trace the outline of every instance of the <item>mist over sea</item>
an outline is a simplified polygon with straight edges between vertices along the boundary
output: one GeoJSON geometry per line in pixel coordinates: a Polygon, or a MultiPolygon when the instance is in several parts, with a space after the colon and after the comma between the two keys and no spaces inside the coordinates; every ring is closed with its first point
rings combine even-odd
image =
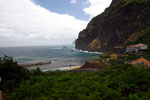
{"type": "Polygon", "coordinates": [[[72,45],[68,46],[41,46],[23,47],[6,47],[0,48],[0,55],[1,57],[5,55],[13,57],[15,61],[16,61],[20,64],[29,63],[33,62],[46,60],[48,61],[52,61],[52,63],[51,64],[41,65],[33,66],[29,68],[33,69],[39,67],[43,70],[58,68],[62,67],[66,67],[71,65],[72,66],[76,66],[83,65],[86,61],[97,58],[99,55],[100,54],[93,53],[83,52],[76,50],[75,50],[74,46],[70,46],[72,45]]]}

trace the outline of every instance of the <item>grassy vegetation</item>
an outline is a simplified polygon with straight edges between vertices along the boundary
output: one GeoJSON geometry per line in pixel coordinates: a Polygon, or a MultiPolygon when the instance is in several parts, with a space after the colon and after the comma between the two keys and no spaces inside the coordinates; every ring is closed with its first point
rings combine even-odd
{"type": "Polygon", "coordinates": [[[143,35],[141,36],[137,39],[136,43],[142,43],[150,45],[150,29],[146,30],[147,31],[140,33],[143,35]]]}
{"type": "Polygon", "coordinates": [[[125,0],[127,4],[130,3],[145,3],[150,2],[150,0],[125,0]]]}
{"type": "Polygon", "coordinates": [[[150,45],[150,29],[148,29],[144,31],[139,33],[140,34],[136,35],[136,40],[131,42],[126,43],[124,46],[133,45],[140,43],[141,43],[145,44],[150,45]]]}
{"type": "Polygon", "coordinates": [[[19,85],[19,83],[25,80],[29,79],[30,76],[35,75],[41,75],[43,74],[38,67],[36,70],[32,70],[30,71],[25,68],[18,65],[17,62],[13,61],[13,58],[11,57],[5,56],[1,58],[0,59],[0,76],[2,81],[0,83],[0,88],[3,92],[10,93],[19,85]]]}
{"type": "Polygon", "coordinates": [[[118,0],[116,4],[114,6],[115,8],[119,8],[122,7],[120,8],[124,7],[129,4],[136,3],[140,3],[138,4],[145,3],[150,3],[150,0],[118,0]],[[121,5],[121,6],[120,7],[120,5],[121,5]]]}
{"type": "Polygon", "coordinates": [[[107,69],[107,70],[95,72],[78,74],[74,73],[75,74],[61,73],[47,73],[47,75],[43,76],[33,76],[29,79],[21,83],[18,88],[17,88],[10,94],[10,98],[6,98],[9,100],[61,100],[132,100],[139,100],[137,99],[145,100],[149,100],[150,92],[149,88],[150,86],[149,82],[150,80],[150,69],[142,67],[138,68],[134,67],[130,65],[120,65],[107,69]]]}
{"type": "Polygon", "coordinates": [[[142,67],[134,67],[131,65],[119,64],[109,68],[102,71],[80,73],[72,73],[70,74],[66,72],[52,72],[42,73],[39,69],[32,71],[27,71],[27,70],[23,68],[19,68],[16,62],[15,62],[11,59],[7,57],[3,57],[5,58],[0,60],[1,64],[0,70],[4,74],[0,73],[0,76],[2,76],[3,81],[0,85],[2,86],[1,88],[3,92],[3,100],[140,100],[149,100],[150,96],[150,68],[142,67]],[[10,85],[18,81],[20,82],[14,86],[10,88],[9,85],[10,85]],[[8,69],[11,73],[7,74],[7,76],[5,76],[7,72],[8,69]],[[19,73],[23,72],[24,72],[23,75],[19,73]],[[22,77],[22,79],[21,79],[17,77],[22,77]],[[13,66],[11,65],[15,66],[17,67],[11,67],[13,66]],[[12,90],[10,91],[8,93],[8,90],[12,90]],[[9,81],[9,80],[13,80],[14,81],[9,81]],[[3,69],[7,69],[7,70],[3,70],[3,69]]]}

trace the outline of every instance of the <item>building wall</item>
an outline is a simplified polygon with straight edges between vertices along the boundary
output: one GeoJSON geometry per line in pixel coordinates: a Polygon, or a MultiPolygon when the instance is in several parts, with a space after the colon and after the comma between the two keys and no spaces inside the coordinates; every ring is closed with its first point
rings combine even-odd
{"type": "Polygon", "coordinates": [[[149,47],[145,46],[140,48],[142,50],[148,49],[147,48],[149,47]]]}

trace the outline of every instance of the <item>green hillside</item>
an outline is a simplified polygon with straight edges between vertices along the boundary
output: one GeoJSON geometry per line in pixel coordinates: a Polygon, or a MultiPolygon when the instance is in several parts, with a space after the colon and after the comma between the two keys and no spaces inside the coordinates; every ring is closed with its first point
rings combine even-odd
{"type": "Polygon", "coordinates": [[[140,33],[142,34],[136,41],[136,43],[140,43],[149,44],[150,46],[150,29],[146,30],[147,31],[140,33]]]}
{"type": "Polygon", "coordinates": [[[55,73],[50,73],[44,76],[33,76],[29,78],[31,79],[22,82],[19,86],[19,87],[14,90],[10,95],[10,99],[7,98],[7,100],[140,100],[149,100],[150,96],[150,87],[149,83],[150,79],[150,69],[133,67],[129,65],[119,65],[121,66],[116,66],[102,71],[87,73],[78,74],[76,73],[72,74],[59,72],[55,73]]]}
{"type": "Polygon", "coordinates": [[[0,77],[1,75],[3,80],[0,84],[3,94],[3,100],[149,100],[150,96],[150,68],[142,67],[134,67],[131,65],[113,65],[115,66],[109,68],[102,71],[89,72],[81,73],[56,72],[52,72],[42,73],[39,69],[35,70],[29,71],[17,65],[17,63],[12,61],[12,59],[8,57],[3,57],[5,58],[0,59],[0,77]]]}

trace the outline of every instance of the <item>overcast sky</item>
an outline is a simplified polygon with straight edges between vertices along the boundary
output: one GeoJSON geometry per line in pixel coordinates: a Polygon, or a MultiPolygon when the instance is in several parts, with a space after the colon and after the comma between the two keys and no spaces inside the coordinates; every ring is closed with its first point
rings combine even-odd
{"type": "Polygon", "coordinates": [[[79,32],[84,29],[91,18],[99,14],[104,11],[104,9],[110,5],[111,1],[112,0],[0,0],[0,47],[19,46],[23,46],[44,45],[61,45],[72,44],[72,43],[77,37],[79,32]]]}

